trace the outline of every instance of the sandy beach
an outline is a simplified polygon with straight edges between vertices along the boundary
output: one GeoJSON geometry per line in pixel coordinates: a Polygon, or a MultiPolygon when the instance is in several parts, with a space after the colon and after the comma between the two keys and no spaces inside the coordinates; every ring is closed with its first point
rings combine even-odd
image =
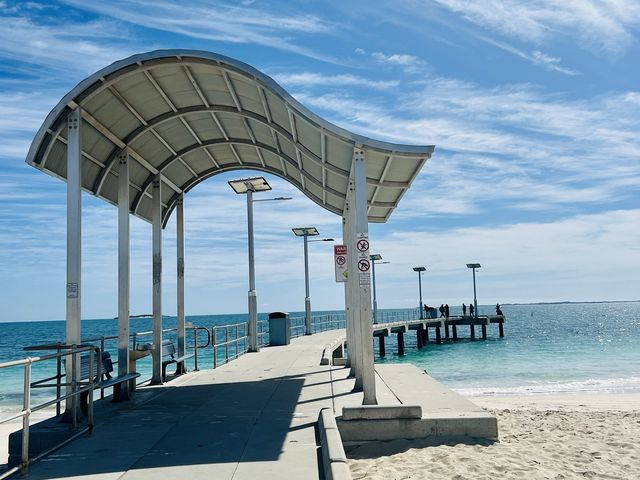
{"type": "Polygon", "coordinates": [[[466,444],[454,440],[445,445],[435,445],[425,441],[393,441],[362,446],[348,453],[353,478],[377,480],[440,479],[561,479],[586,478],[640,480],[640,394],[619,394],[615,395],[556,395],[513,397],[475,397],[471,400],[498,416],[500,440],[496,443],[466,444]]]}

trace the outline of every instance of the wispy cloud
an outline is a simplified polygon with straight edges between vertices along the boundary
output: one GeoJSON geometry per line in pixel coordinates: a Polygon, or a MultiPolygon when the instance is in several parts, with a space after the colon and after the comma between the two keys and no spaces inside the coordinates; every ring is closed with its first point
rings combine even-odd
{"type": "Polygon", "coordinates": [[[116,0],[108,2],[90,3],[77,0],[66,0],[67,4],[136,25],[199,39],[236,43],[255,44],[295,53],[324,61],[333,62],[337,61],[324,53],[300,45],[299,39],[316,35],[331,35],[334,31],[335,25],[317,16],[303,13],[293,13],[288,3],[287,8],[273,9],[261,9],[252,4],[239,6],[220,1],[216,2],[194,1],[184,5],[162,0],[157,1],[141,0],[116,0]]]}
{"type": "Polygon", "coordinates": [[[370,55],[377,63],[399,68],[408,73],[412,74],[419,73],[423,70],[424,62],[414,55],[397,53],[387,54],[380,52],[374,52],[370,55]]]}
{"type": "Polygon", "coordinates": [[[377,90],[386,90],[398,86],[399,82],[396,80],[382,81],[384,80],[373,80],[366,78],[349,74],[342,74],[332,75],[309,72],[302,72],[298,73],[280,73],[273,76],[275,80],[287,86],[301,87],[328,87],[351,86],[364,87],[377,90]]]}
{"type": "Polygon", "coordinates": [[[440,5],[476,24],[504,36],[538,44],[550,38],[559,37],[575,38],[578,44],[593,51],[609,54],[621,54],[635,41],[637,29],[640,24],[640,4],[634,0],[527,0],[485,0],[474,2],[459,0],[436,0],[440,5]]]}

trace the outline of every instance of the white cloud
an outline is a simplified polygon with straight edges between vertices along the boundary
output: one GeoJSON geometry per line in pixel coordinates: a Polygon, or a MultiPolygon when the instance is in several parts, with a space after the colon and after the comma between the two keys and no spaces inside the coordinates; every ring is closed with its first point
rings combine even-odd
{"type": "Polygon", "coordinates": [[[187,4],[177,4],[169,1],[131,0],[116,0],[108,2],[90,3],[77,0],[66,0],[66,2],[78,8],[93,11],[132,24],[199,39],[237,43],[257,44],[331,62],[335,60],[317,51],[303,47],[296,39],[305,36],[333,34],[334,25],[316,16],[302,13],[292,13],[290,7],[270,10],[259,9],[252,5],[234,6],[224,2],[214,2],[194,1],[187,4]]]}
{"type": "Polygon", "coordinates": [[[640,4],[634,0],[486,0],[475,2],[469,2],[461,0],[436,0],[444,7],[461,15],[473,23],[508,37],[539,44],[548,39],[561,36],[574,38],[577,44],[595,51],[608,54],[621,54],[635,41],[637,28],[640,24],[640,4]]]}
{"type": "Polygon", "coordinates": [[[386,90],[398,86],[399,82],[395,80],[385,81],[373,80],[349,74],[329,75],[311,72],[301,72],[299,73],[279,74],[273,75],[274,79],[286,86],[318,87],[359,86],[379,90],[386,90]]]}
{"type": "Polygon", "coordinates": [[[423,69],[425,63],[417,57],[412,55],[395,53],[388,55],[381,52],[373,52],[371,55],[374,60],[378,63],[388,65],[394,67],[401,67],[404,72],[411,74],[420,73],[423,69]]]}

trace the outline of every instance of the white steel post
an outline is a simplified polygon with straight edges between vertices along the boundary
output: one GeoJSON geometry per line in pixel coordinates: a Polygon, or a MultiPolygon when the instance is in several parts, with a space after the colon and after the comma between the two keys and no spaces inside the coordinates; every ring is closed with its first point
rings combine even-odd
{"type": "Polygon", "coordinates": [[[306,233],[303,238],[304,238],[304,253],[305,275],[305,317],[306,335],[312,335],[312,329],[311,303],[310,301],[309,278],[308,250],[308,236],[306,233]]]}
{"type": "Polygon", "coordinates": [[[371,259],[372,280],[373,282],[373,324],[378,323],[377,320],[377,308],[376,287],[375,265],[375,260],[371,259]]]}
{"type": "MultiPolygon", "coordinates": [[[[176,214],[177,242],[176,240],[177,248],[177,325],[178,347],[178,356],[181,357],[185,355],[185,300],[184,277],[184,208],[184,196],[182,193],[177,201],[176,214]]],[[[183,362],[178,364],[178,373],[186,373],[185,364],[183,362]]]]}
{"type": "Polygon", "coordinates": [[[151,384],[162,384],[162,370],[161,366],[162,356],[162,314],[161,295],[162,291],[161,287],[162,271],[162,206],[161,195],[162,191],[161,180],[161,176],[158,174],[153,181],[152,188],[152,239],[153,261],[153,324],[152,375],[151,384]]]}
{"type": "Polygon", "coordinates": [[[252,197],[253,191],[250,189],[246,191],[247,199],[248,242],[249,270],[248,312],[249,314],[249,352],[259,352],[259,347],[257,333],[257,295],[255,283],[255,269],[254,246],[253,211],[253,202],[252,197]]]}
{"type": "MultiPolygon", "coordinates": [[[[69,113],[67,120],[68,131],[67,144],[67,260],[66,283],[66,345],[79,345],[81,338],[81,225],[82,221],[81,210],[81,139],[82,121],[80,107],[69,113]]],[[[80,379],[80,362],[72,362],[70,356],[67,360],[67,366],[76,365],[67,381],[66,393],[70,394],[73,388],[70,384],[77,384],[80,379]]],[[[66,411],[71,413],[78,404],[76,396],[66,398],[65,405],[66,411]]]]}
{"type": "Polygon", "coordinates": [[[357,307],[355,311],[356,321],[356,327],[359,331],[359,342],[358,355],[360,359],[362,383],[364,395],[363,404],[372,405],[377,403],[376,397],[373,346],[373,332],[371,308],[370,257],[368,247],[365,252],[361,244],[365,239],[368,245],[368,226],[365,151],[358,147],[354,148],[352,174],[354,179],[355,215],[355,237],[352,241],[351,248],[355,247],[362,257],[354,259],[357,273],[355,302],[357,307]]]}
{"type": "Polygon", "coordinates": [[[349,212],[349,205],[348,201],[349,195],[347,195],[347,201],[345,204],[345,209],[342,220],[343,226],[343,243],[347,248],[347,281],[344,282],[345,292],[345,323],[348,353],[347,362],[346,366],[350,368],[350,377],[354,377],[356,369],[356,354],[358,346],[355,338],[353,314],[351,295],[352,291],[350,279],[353,275],[350,271],[351,263],[351,256],[356,254],[352,251],[350,229],[351,222],[349,212]]]}
{"type": "Polygon", "coordinates": [[[349,233],[348,237],[349,241],[347,249],[349,266],[348,282],[349,282],[350,319],[352,323],[353,351],[350,376],[356,376],[354,391],[362,391],[363,387],[363,366],[362,362],[363,358],[361,352],[362,348],[361,329],[359,325],[360,319],[360,291],[358,269],[357,265],[359,260],[357,247],[356,218],[355,185],[353,179],[350,179],[347,197],[349,203],[348,214],[348,227],[349,233]]]}
{"type": "MultiPolygon", "coordinates": [[[[118,376],[123,376],[129,374],[129,333],[130,311],[130,222],[129,213],[130,209],[129,182],[129,152],[126,147],[119,155],[118,186],[118,376]]],[[[129,398],[128,381],[118,385],[119,393],[119,400],[125,400],[129,398]]],[[[118,396],[114,391],[114,397],[118,396]]]]}

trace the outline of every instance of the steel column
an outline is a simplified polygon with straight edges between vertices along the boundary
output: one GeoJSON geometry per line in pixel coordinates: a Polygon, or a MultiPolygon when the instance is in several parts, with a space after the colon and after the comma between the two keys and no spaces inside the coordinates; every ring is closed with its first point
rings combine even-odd
{"type": "Polygon", "coordinates": [[[354,183],[350,179],[347,197],[348,205],[347,214],[348,220],[347,224],[348,228],[347,258],[348,264],[348,275],[347,280],[349,284],[349,307],[353,344],[350,377],[355,377],[356,380],[354,388],[357,392],[362,390],[362,358],[360,354],[361,348],[361,331],[359,327],[359,289],[358,280],[357,261],[355,204],[354,183]]]}
{"type": "MultiPolygon", "coordinates": [[[[129,372],[129,350],[130,306],[130,222],[129,213],[130,209],[129,172],[129,152],[126,147],[119,155],[118,161],[119,165],[118,174],[118,376],[126,376],[129,372]]],[[[118,400],[125,400],[129,398],[129,386],[127,381],[114,388],[114,398],[118,400]]]]}
{"type": "Polygon", "coordinates": [[[376,287],[375,264],[375,260],[372,259],[371,262],[372,277],[373,287],[373,324],[378,323],[377,320],[377,304],[376,287]]]}
{"type": "MultiPolygon", "coordinates": [[[[376,396],[373,345],[373,331],[371,309],[371,282],[369,269],[358,268],[359,262],[370,263],[369,250],[367,249],[365,258],[358,259],[357,255],[352,255],[353,260],[351,264],[356,274],[353,279],[356,290],[354,296],[356,327],[359,333],[358,338],[359,342],[358,355],[360,359],[362,385],[364,393],[363,404],[372,405],[377,403],[376,396]]],[[[365,151],[359,148],[354,148],[352,165],[354,204],[353,214],[355,218],[355,235],[349,247],[359,253],[355,244],[360,240],[368,238],[367,187],[366,176],[365,151]]]]}
{"type": "Polygon", "coordinates": [[[312,335],[312,328],[311,305],[310,300],[309,277],[308,252],[308,235],[304,234],[304,253],[305,275],[305,319],[306,335],[312,335]]]}
{"type": "Polygon", "coordinates": [[[351,223],[348,212],[349,206],[347,197],[344,215],[342,219],[343,235],[343,243],[347,248],[347,281],[344,282],[345,294],[345,325],[348,353],[346,365],[350,370],[349,377],[355,377],[355,353],[357,350],[357,343],[355,340],[355,335],[353,325],[353,320],[351,300],[351,285],[349,281],[350,269],[351,264],[349,260],[350,256],[354,254],[351,245],[350,227],[351,223]]]}
{"type": "MultiPolygon", "coordinates": [[[[178,348],[178,356],[181,357],[185,355],[185,299],[184,276],[184,269],[185,265],[184,258],[184,194],[181,195],[176,204],[176,218],[177,272],[177,326],[178,348]]],[[[185,362],[180,362],[178,366],[176,373],[181,374],[186,372],[185,362]]]]}
{"type": "Polygon", "coordinates": [[[157,175],[153,181],[152,188],[152,232],[153,268],[153,324],[152,375],[151,384],[162,384],[162,370],[161,366],[162,358],[162,271],[162,204],[161,200],[162,186],[161,175],[157,175]]]}
{"type": "MultiPolygon", "coordinates": [[[[80,345],[81,333],[81,230],[82,218],[81,191],[82,187],[81,180],[81,139],[82,121],[80,108],[75,108],[69,115],[67,119],[68,134],[67,141],[67,260],[66,283],[66,345],[80,345]]],[[[69,358],[66,365],[75,365],[71,374],[71,381],[67,381],[68,384],[77,383],[80,379],[80,371],[79,361],[74,364],[69,358]]],[[[73,406],[78,404],[76,397],[66,398],[65,405],[67,412],[72,412],[73,406]]],[[[72,388],[69,384],[66,388],[66,394],[71,394],[72,388]]]]}
{"type": "Polygon", "coordinates": [[[248,248],[249,270],[248,312],[249,316],[249,337],[250,341],[249,352],[259,352],[259,344],[257,336],[257,295],[255,283],[255,268],[254,245],[253,210],[253,202],[252,198],[253,192],[250,188],[246,193],[247,197],[247,211],[248,233],[248,248]]]}

